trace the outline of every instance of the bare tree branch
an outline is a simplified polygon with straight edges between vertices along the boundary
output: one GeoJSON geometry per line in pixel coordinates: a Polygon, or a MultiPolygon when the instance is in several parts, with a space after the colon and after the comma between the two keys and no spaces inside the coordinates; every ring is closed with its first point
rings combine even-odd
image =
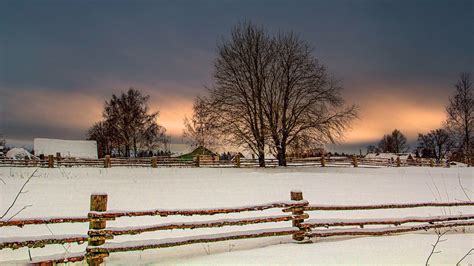
{"type": "Polygon", "coordinates": [[[34,175],[37,172],[39,168],[36,168],[31,174],[22,186],[16,195],[14,199],[10,205],[7,209],[2,215],[0,218],[1,219],[3,219],[8,213],[15,204],[17,200],[19,197],[23,192],[24,187],[25,187],[34,175]]]}
{"type": "Polygon", "coordinates": [[[472,255],[474,253],[470,253],[474,251],[474,248],[471,248],[456,264],[456,266],[459,266],[462,261],[468,256],[472,255]]]}
{"type": "Polygon", "coordinates": [[[429,261],[433,254],[441,253],[441,251],[435,251],[437,246],[440,242],[443,242],[447,240],[448,239],[441,239],[441,237],[445,235],[445,234],[450,231],[448,230],[442,233],[441,232],[440,230],[436,230],[435,232],[437,233],[437,239],[435,243],[433,244],[432,245],[432,249],[426,261],[425,265],[427,266],[429,265],[429,261]]]}
{"type": "Polygon", "coordinates": [[[24,210],[34,205],[27,205],[25,206],[21,209],[18,211],[7,220],[6,222],[10,221],[12,219],[24,210]]]}

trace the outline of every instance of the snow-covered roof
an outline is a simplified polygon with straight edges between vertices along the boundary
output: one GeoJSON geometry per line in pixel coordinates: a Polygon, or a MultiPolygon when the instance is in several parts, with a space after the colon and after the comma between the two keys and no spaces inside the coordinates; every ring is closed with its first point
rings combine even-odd
{"type": "Polygon", "coordinates": [[[89,159],[97,159],[98,157],[97,145],[96,141],[88,140],[64,140],[58,139],[38,138],[34,138],[34,148],[35,154],[54,155],[59,152],[62,157],[71,157],[89,159]]]}
{"type": "Polygon", "coordinates": [[[372,159],[391,159],[395,160],[399,156],[401,160],[405,160],[409,158],[411,155],[411,158],[415,158],[415,155],[410,153],[398,153],[400,154],[392,153],[368,153],[365,157],[365,158],[372,159]]]}
{"type": "Polygon", "coordinates": [[[21,160],[26,158],[31,159],[35,157],[26,150],[22,148],[12,148],[6,153],[6,157],[9,158],[19,160],[21,160]]]}

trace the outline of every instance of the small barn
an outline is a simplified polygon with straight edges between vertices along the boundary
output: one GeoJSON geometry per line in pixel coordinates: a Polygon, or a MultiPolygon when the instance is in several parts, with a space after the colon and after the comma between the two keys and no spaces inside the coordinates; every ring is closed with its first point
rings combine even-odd
{"type": "Polygon", "coordinates": [[[179,156],[179,158],[184,159],[192,159],[198,156],[202,156],[217,157],[218,159],[218,154],[217,154],[206,148],[201,146],[199,146],[190,153],[179,156]]]}
{"type": "Polygon", "coordinates": [[[97,145],[96,141],[86,140],[64,140],[60,139],[38,138],[34,138],[34,149],[35,155],[39,156],[40,154],[47,155],[52,155],[56,156],[57,153],[60,153],[61,157],[73,158],[92,159],[98,159],[98,154],[97,145]]]}

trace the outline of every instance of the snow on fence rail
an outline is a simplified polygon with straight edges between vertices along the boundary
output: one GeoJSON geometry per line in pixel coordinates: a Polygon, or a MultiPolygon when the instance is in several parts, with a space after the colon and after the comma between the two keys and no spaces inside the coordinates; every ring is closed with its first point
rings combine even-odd
{"type": "Polygon", "coordinates": [[[329,211],[352,210],[361,210],[384,209],[389,209],[408,208],[431,207],[444,207],[467,206],[472,206],[474,202],[466,201],[464,202],[426,202],[422,203],[390,204],[366,205],[311,205],[305,206],[304,210],[309,211],[314,211],[318,210],[325,211],[329,211]]]}
{"type": "Polygon", "coordinates": [[[362,228],[338,229],[313,230],[305,235],[311,238],[314,237],[348,236],[346,235],[359,236],[375,236],[388,235],[392,234],[409,232],[420,231],[426,231],[432,229],[458,227],[472,226],[474,225],[474,221],[466,221],[464,222],[447,223],[431,224],[425,224],[413,226],[385,227],[387,228],[368,228],[370,229],[362,228]]]}
{"type": "MultiPolygon", "coordinates": [[[[110,156],[100,159],[85,159],[63,158],[59,155],[50,155],[43,159],[25,159],[21,160],[5,158],[0,158],[0,167],[41,167],[45,168],[64,167],[99,167],[103,168],[118,167],[150,167],[154,168],[159,167],[234,167],[238,168],[259,167],[258,159],[242,158],[235,158],[231,160],[225,160],[211,159],[199,156],[193,159],[185,159],[174,157],[162,157],[126,158],[111,158],[110,156]]],[[[428,159],[404,160],[398,158],[397,160],[375,158],[345,157],[322,157],[300,158],[287,158],[287,166],[295,166],[302,167],[306,166],[335,167],[389,167],[412,166],[449,167],[446,163],[436,163],[432,160],[428,159]]],[[[278,167],[278,160],[274,159],[265,159],[266,167],[278,167]]]]}
{"type": "Polygon", "coordinates": [[[39,218],[19,219],[11,219],[4,221],[0,220],[0,227],[7,226],[16,226],[23,227],[24,225],[43,224],[67,223],[79,223],[88,222],[89,218],[86,216],[82,216],[78,217],[49,217],[45,218],[37,217],[39,218]]]}
{"type": "Polygon", "coordinates": [[[0,238],[0,249],[7,248],[14,249],[25,247],[35,248],[53,244],[76,243],[80,244],[87,241],[88,245],[85,252],[40,257],[29,262],[49,264],[80,261],[85,260],[91,265],[99,265],[110,253],[171,247],[199,243],[204,243],[253,238],[291,235],[295,241],[302,241],[309,238],[339,236],[378,236],[448,227],[465,227],[474,225],[474,214],[425,217],[386,218],[358,219],[310,219],[307,212],[314,211],[394,209],[400,208],[441,207],[474,206],[474,202],[431,202],[408,204],[351,205],[312,205],[304,199],[301,191],[291,191],[290,201],[283,201],[247,206],[206,209],[180,209],[176,210],[162,209],[135,211],[107,210],[108,195],[104,194],[91,194],[91,209],[87,216],[71,217],[52,217],[8,220],[4,221],[0,220],[0,226],[17,226],[22,227],[26,225],[61,223],[89,222],[89,230],[86,235],[77,234],[65,235],[53,235],[29,237],[0,238]],[[194,222],[180,222],[141,226],[119,227],[107,227],[107,221],[123,217],[185,215],[183,216],[225,214],[256,211],[262,211],[277,208],[285,212],[290,214],[244,218],[222,219],[194,222]],[[267,229],[236,231],[224,233],[201,235],[186,237],[118,242],[106,242],[115,236],[124,235],[133,235],[162,230],[206,228],[217,228],[225,226],[241,226],[265,223],[279,223],[292,221],[291,226],[267,229]],[[396,227],[387,227],[363,228],[372,225],[393,225],[396,227]],[[338,227],[332,230],[328,227],[338,227]],[[413,225],[400,225],[402,224],[417,224],[413,225]],[[347,228],[347,226],[359,226],[347,228]]]}
{"type": "Polygon", "coordinates": [[[27,237],[4,238],[0,238],[0,249],[9,248],[13,249],[17,249],[23,247],[31,247],[29,248],[44,247],[45,245],[54,244],[77,243],[82,243],[88,240],[88,235],[47,235],[49,236],[27,237]]]}
{"type": "Polygon", "coordinates": [[[283,201],[281,202],[275,202],[250,206],[228,207],[209,209],[192,209],[170,210],[162,209],[152,210],[136,211],[114,210],[109,211],[105,212],[96,212],[92,211],[89,213],[89,217],[96,218],[114,218],[126,216],[160,216],[164,217],[174,215],[190,216],[195,215],[210,215],[223,214],[244,212],[253,211],[261,211],[274,208],[300,207],[303,206],[308,205],[308,201],[283,201]]]}

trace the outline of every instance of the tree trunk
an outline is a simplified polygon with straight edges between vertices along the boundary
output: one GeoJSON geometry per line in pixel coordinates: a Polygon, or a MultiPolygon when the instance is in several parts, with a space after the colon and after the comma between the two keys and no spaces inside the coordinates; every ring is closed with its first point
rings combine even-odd
{"type": "Polygon", "coordinates": [[[126,144],[125,147],[125,157],[129,158],[130,156],[130,148],[128,144],[126,144]]]}
{"type": "Polygon", "coordinates": [[[137,147],[136,138],[134,138],[133,141],[134,155],[135,159],[137,156],[137,147]]]}
{"type": "Polygon", "coordinates": [[[277,153],[278,165],[281,166],[287,166],[286,155],[286,147],[285,145],[281,145],[281,147],[277,148],[277,153]]]}
{"type": "Polygon", "coordinates": [[[264,151],[260,150],[258,154],[259,167],[263,167],[267,166],[265,164],[265,156],[264,151]]]}

